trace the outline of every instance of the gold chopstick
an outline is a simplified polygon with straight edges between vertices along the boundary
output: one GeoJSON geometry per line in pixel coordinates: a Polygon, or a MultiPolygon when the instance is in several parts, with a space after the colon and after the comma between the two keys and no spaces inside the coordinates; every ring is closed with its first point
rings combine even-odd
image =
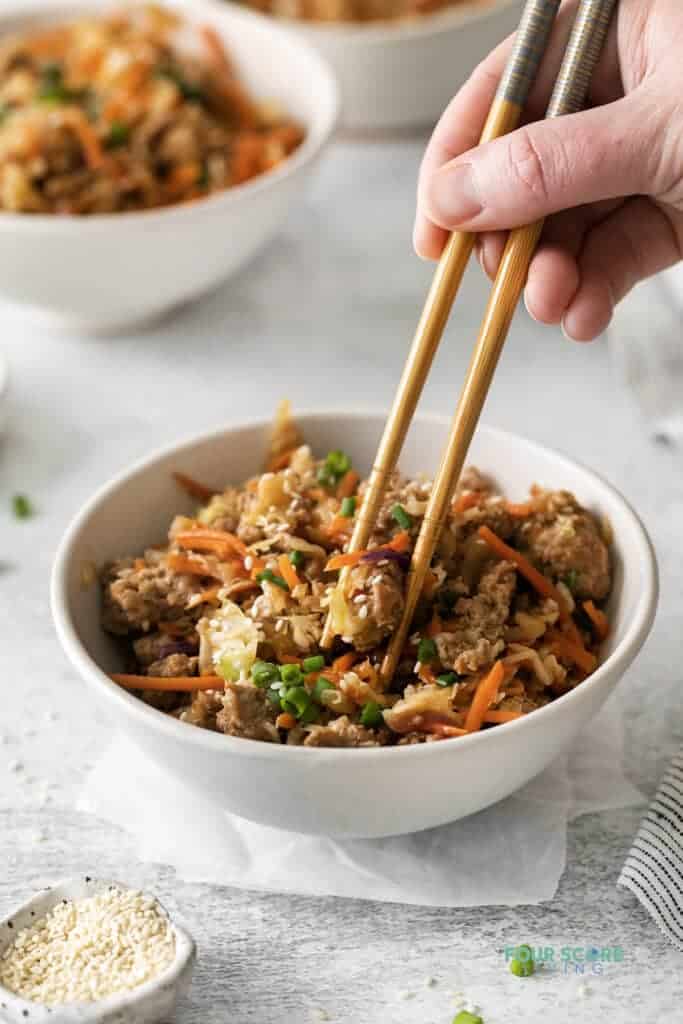
{"type": "MultiPolygon", "coordinates": [[[[392,637],[382,667],[382,677],[385,683],[392,677],[404,647],[412,619],[447,511],[487,394],[517,305],[527,278],[529,265],[542,231],[543,220],[510,232],[451,427],[448,442],[431,493],[411,561],[404,609],[399,627],[392,637]]],[[[579,111],[583,107],[592,75],[603,46],[616,0],[582,0],[546,114],[548,119],[579,111]]]]}
{"type": "MultiPolygon", "coordinates": [[[[474,233],[454,232],[450,237],[438,264],[376,456],[347,550],[351,553],[366,548],[376,520],[389,478],[396,464],[473,248],[475,237],[474,233]]],[[[492,141],[517,127],[547,45],[560,0],[527,0],[515,39],[515,43],[482,133],[481,143],[492,141]]],[[[323,648],[331,647],[334,637],[332,617],[328,615],[321,642],[323,648]]],[[[348,570],[342,570],[337,585],[345,587],[348,570]]]]}

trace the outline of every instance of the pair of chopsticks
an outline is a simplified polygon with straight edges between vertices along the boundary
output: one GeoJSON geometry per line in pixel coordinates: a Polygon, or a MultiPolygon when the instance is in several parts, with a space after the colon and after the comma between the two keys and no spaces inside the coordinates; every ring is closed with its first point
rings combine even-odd
{"type": "MultiPolygon", "coordinates": [[[[448,442],[439,467],[411,560],[402,619],[388,646],[381,672],[385,684],[391,679],[401,656],[431,560],[486,397],[543,228],[543,220],[510,232],[450,429],[448,442]]],[[[474,233],[453,232],[439,262],[384,431],[348,548],[349,552],[366,548],[391,474],[397,461],[475,242],[474,233]]],[[[560,0],[527,0],[512,52],[482,133],[481,143],[500,137],[518,126],[549,40],[560,0]]],[[[580,111],[584,104],[590,81],[603,47],[616,0],[581,0],[547,111],[546,119],[580,111]]],[[[328,615],[321,645],[329,648],[335,635],[328,615]]],[[[337,586],[344,589],[348,570],[342,570],[337,586]]]]}

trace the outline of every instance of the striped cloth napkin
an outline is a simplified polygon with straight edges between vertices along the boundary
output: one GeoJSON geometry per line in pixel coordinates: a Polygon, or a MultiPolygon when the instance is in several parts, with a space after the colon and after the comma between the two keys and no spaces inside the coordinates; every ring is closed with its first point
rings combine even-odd
{"type": "Polygon", "coordinates": [[[683,951],[683,748],[674,758],[641,825],[618,880],[618,884],[631,890],[674,946],[683,951]]]}

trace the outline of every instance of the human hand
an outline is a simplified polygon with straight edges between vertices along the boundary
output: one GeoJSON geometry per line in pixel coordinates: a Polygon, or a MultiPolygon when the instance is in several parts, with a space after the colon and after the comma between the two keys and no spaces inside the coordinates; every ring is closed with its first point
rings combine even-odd
{"type": "Polygon", "coordinates": [[[445,111],[430,140],[420,170],[414,244],[420,257],[438,259],[450,230],[481,231],[477,243],[480,261],[491,278],[495,275],[504,246],[506,230],[547,217],[541,242],[531,264],[525,294],[526,307],[534,318],[548,324],[561,323],[567,336],[578,341],[592,340],[608,326],[616,303],[639,281],[679,261],[683,254],[683,5],[680,0],[620,0],[590,91],[588,110],[549,121],[534,120],[543,118],[579,0],[563,0],[545,59],[526,111],[530,122],[509,135],[480,147],[477,143],[512,46],[509,37],[475,71],[445,111]]]}

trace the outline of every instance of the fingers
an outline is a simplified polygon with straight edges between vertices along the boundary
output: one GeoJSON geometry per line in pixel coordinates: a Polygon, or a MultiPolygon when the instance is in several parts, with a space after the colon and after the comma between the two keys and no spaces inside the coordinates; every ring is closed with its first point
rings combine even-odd
{"type": "Polygon", "coordinates": [[[602,200],[648,191],[655,157],[652,135],[655,129],[652,118],[643,119],[635,94],[617,102],[572,115],[527,125],[505,137],[470,151],[428,174],[421,184],[420,195],[425,216],[440,228],[483,231],[511,228],[540,219],[560,210],[602,200]]]}
{"type": "Polygon", "coordinates": [[[580,284],[563,317],[563,329],[570,338],[579,341],[592,340],[605,330],[609,323],[615,306],[639,281],[655,274],[679,261],[683,251],[683,214],[668,210],[643,197],[637,197],[629,200],[588,234],[579,261],[580,284]]]}

